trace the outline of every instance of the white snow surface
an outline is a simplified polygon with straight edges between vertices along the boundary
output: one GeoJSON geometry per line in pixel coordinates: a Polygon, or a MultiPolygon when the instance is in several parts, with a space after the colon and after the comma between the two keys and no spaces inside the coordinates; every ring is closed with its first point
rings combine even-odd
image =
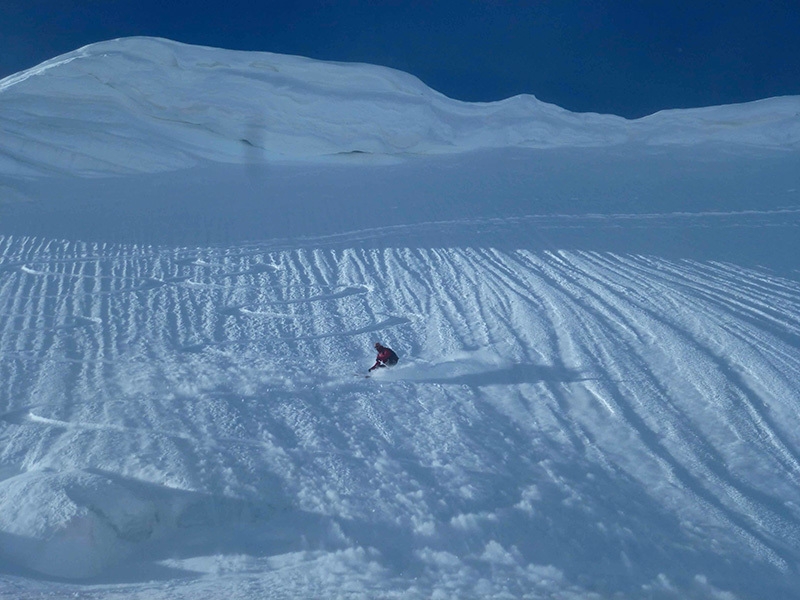
{"type": "Polygon", "coordinates": [[[58,172],[86,175],[168,171],[196,165],[204,159],[227,163],[279,160],[323,160],[355,154],[384,157],[460,153],[476,149],[516,147],[539,148],[618,145],[631,140],[657,145],[688,144],[711,140],[796,148],[800,139],[798,98],[772,99],[739,107],[720,107],[690,111],[668,111],[637,121],[595,114],[576,114],[539,101],[532,96],[517,96],[500,102],[473,104],[448,99],[406,73],[371,65],[331,63],[265,53],[238,52],[182,45],[165,40],[128,38],[87,46],[0,81],[0,129],[4,134],[0,173],[27,174],[58,172]]]}
{"type": "Polygon", "coordinates": [[[566,111],[526,95],[483,105],[449,100],[409,75],[381,67],[188,46],[161,39],[131,38],[91,45],[0,82],[0,598],[207,599],[324,598],[797,599],[800,587],[800,97],[775,98],[743,105],[667,111],[636,121],[566,111]],[[366,378],[376,340],[397,350],[400,363],[366,378]]]}

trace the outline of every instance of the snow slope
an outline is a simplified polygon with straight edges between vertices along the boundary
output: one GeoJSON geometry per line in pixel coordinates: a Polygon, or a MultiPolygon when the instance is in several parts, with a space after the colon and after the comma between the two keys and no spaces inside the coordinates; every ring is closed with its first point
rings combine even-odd
{"type": "Polygon", "coordinates": [[[710,140],[796,148],[800,139],[797,98],[772,99],[739,107],[719,107],[692,111],[664,112],[638,121],[593,114],[575,114],[524,95],[489,104],[471,104],[447,99],[408,74],[370,65],[326,63],[303,58],[193,47],[162,40],[127,38],[88,46],[1,81],[3,150],[0,172],[23,175],[58,172],[85,175],[168,171],[195,165],[204,158],[223,163],[330,158],[354,153],[387,156],[457,153],[482,148],[608,146],[635,140],[650,144],[692,144],[710,140]]]}
{"type": "Polygon", "coordinates": [[[799,98],[663,113],[635,121],[570,113],[525,96],[483,106],[454,102],[402,73],[366,65],[341,65],[268,54],[232,52],[139,37],[92,45],[0,82],[0,557],[0,598],[560,598],[796,598],[800,592],[800,242],[799,98]],[[398,350],[400,365],[365,380],[376,339],[398,350]]]}

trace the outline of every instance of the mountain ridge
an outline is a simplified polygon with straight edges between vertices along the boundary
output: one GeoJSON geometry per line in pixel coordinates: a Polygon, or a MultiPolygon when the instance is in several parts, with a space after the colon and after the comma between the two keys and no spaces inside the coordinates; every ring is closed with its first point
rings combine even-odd
{"type": "Polygon", "coordinates": [[[431,89],[414,76],[390,68],[356,63],[339,63],[261,52],[232,51],[184,44],[157,38],[123,38],[92,44],[0,81],[0,127],[5,133],[0,144],[0,173],[11,176],[32,176],[62,173],[96,176],[172,171],[212,162],[242,164],[294,161],[331,162],[346,156],[349,162],[395,161],[418,156],[460,153],[492,148],[613,147],[633,143],[648,146],[681,145],[716,142],[765,147],[796,147],[800,138],[800,97],[773,98],[742,105],[666,111],[631,121],[611,115],[570,112],[526,94],[491,103],[469,103],[451,99],[431,89]]]}

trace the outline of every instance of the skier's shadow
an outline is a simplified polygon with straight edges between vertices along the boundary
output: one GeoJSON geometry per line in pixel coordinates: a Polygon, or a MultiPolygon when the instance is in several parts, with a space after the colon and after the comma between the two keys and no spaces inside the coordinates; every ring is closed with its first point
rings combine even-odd
{"type": "Polygon", "coordinates": [[[578,371],[564,367],[527,364],[516,364],[501,369],[481,372],[460,374],[450,377],[438,375],[426,378],[414,378],[414,382],[453,385],[463,385],[471,387],[482,387],[496,385],[508,385],[547,382],[568,382],[583,381],[588,379],[578,371]]]}

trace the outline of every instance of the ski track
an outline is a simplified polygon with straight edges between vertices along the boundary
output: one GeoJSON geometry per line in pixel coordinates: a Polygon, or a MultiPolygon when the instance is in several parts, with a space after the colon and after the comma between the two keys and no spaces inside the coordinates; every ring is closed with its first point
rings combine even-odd
{"type": "MultiPolygon", "coordinates": [[[[800,284],[770,273],[726,264],[609,253],[504,251],[489,248],[281,249],[258,247],[160,249],[156,247],[83,244],[0,236],[0,458],[6,474],[37,470],[92,469],[171,490],[236,498],[268,511],[296,511],[326,519],[339,533],[324,542],[330,549],[363,552],[353,563],[416,573],[423,597],[448,568],[442,563],[436,572],[392,553],[392,536],[403,536],[419,553],[461,553],[461,569],[500,569],[479,557],[493,542],[532,565],[554,565],[571,581],[600,579],[611,589],[635,590],[664,573],[674,582],[701,573],[742,583],[758,569],[774,569],[778,590],[796,584],[800,552],[800,388],[800,284]],[[353,374],[372,363],[371,346],[379,339],[401,352],[400,366],[366,381],[353,374]],[[659,562],[646,552],[628,582],[614,580],[613,560],[636,561],[642,539],[665,548],[659,562]],[[631,514],[617,514],[614,497],[633,496],[631,514]],[[564,533],[582,527],[587,535],[578,546],[564,539],[564,533]]],[[[542,576],[509,571],[507,592],[515,595],[542,583],[542,576]]],[[[306,556],[309,566],[325,553],[306,556]]]]}

